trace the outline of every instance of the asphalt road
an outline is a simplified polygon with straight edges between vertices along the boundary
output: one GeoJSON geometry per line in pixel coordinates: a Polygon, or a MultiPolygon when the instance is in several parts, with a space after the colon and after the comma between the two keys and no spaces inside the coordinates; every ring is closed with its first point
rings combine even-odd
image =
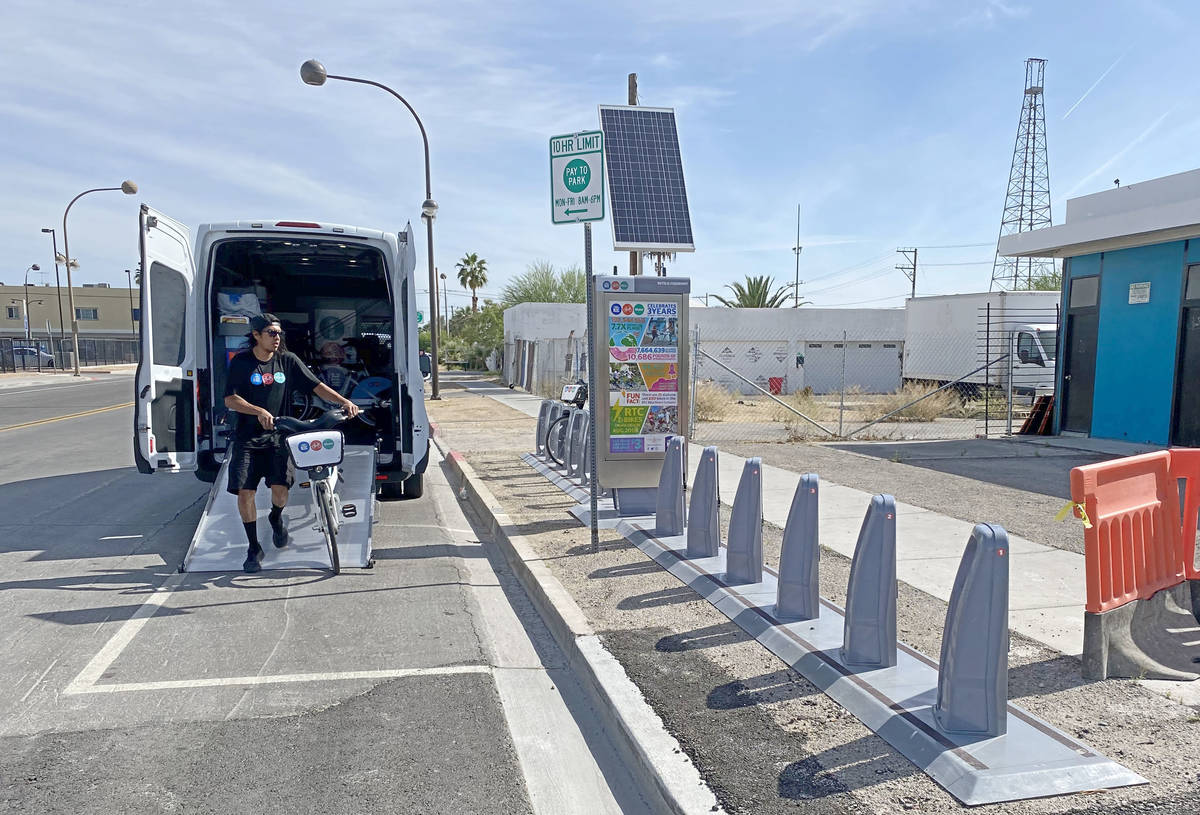
{"type": "Polygon", "coordinates": [[[380,504],[375,531],[376,567],[332,577],[324,573],[178,574],[209,489],[190,475],[139,475],[132,466],[131,431],[130,377],[115,376],[98,381],[0,389],[0,647],[0,812],[140,813],[193,812],[329,813],[644,812],[646,807],[536,613],[490,544],[481,542],[436,463],[431,465],[424,499],[380,504]]]}

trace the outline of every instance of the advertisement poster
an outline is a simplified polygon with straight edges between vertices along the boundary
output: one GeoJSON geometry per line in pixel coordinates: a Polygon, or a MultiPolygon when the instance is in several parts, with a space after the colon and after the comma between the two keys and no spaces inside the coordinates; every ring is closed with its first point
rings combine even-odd
{"type": "Polygon", "coordinates": [[[610,453],[641,453],[664,452],[668,436],[679,435],[679,334],[678,304],[673,302],[615,302],[610,303],[608,319],[610,414],[610,453]]]}

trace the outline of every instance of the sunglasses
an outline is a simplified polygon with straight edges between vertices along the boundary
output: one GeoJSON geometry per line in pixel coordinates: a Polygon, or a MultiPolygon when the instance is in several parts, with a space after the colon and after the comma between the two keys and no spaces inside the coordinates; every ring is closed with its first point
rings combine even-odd
{"type": "Polygon", "coordinates": [[[259,333],[265,334],[271,337],[281,337],[284,333],[280,330],[269,329],[259,333]]]}

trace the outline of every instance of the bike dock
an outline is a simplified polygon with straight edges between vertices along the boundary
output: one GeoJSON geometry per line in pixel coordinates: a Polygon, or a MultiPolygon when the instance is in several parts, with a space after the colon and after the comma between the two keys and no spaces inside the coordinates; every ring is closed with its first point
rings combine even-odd
{"type": "MultiPolygon", "coordinates": [[[[372,561],[372,525],[374,514],[376,460],[374,446],[347,444],[336,491],[340,497],[340,526],[336,538],[342,568],[368,568],[372,561]]],[[[264,553],[261,563],[263,570],[326,569],[330,566],[323,535],[318,528],[318,510],[302,470],[298,471],[283,516],[291,538],[288,546],[279,550],[271,544],[270,528],[266,517],[270,509],[270,490],[260,485],[256,495],[259,537],[264,553]]],[[[181,568],[185,572],[240,572],[246,555],[247,543],[235,496],[227,491],[229,459],[222,465],[207,499],[204,511],[181,568]]]]}

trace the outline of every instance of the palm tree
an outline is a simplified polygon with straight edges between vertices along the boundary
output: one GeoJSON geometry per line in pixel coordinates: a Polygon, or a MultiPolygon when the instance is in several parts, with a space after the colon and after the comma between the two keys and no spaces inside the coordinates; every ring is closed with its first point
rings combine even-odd
{"type": "MultiPolygon", "coordinates": [[[[773,291],[775,283],[772,277],[764,275],[755,277],[747,276],[744,284],[737,282],[727,285],[734,293],[735,297],[731,300],[716,295],[712,295],[725,306],[741,308],[778,308],[784,306],[791,293],[792,284],[783,285],[773,291]]],[[[806,300],[800,304],[807,304],[806,300]]]]}
{"type": "Polygon", "coordinates": [[[458,279],[461,285],[471,290],[472,296],[472,312],[478,312],[478,299],[475,292],[487,284],[486,260],[479,258],[477,254],[473,252],[465,255],[456,265],[458,279]]]}

